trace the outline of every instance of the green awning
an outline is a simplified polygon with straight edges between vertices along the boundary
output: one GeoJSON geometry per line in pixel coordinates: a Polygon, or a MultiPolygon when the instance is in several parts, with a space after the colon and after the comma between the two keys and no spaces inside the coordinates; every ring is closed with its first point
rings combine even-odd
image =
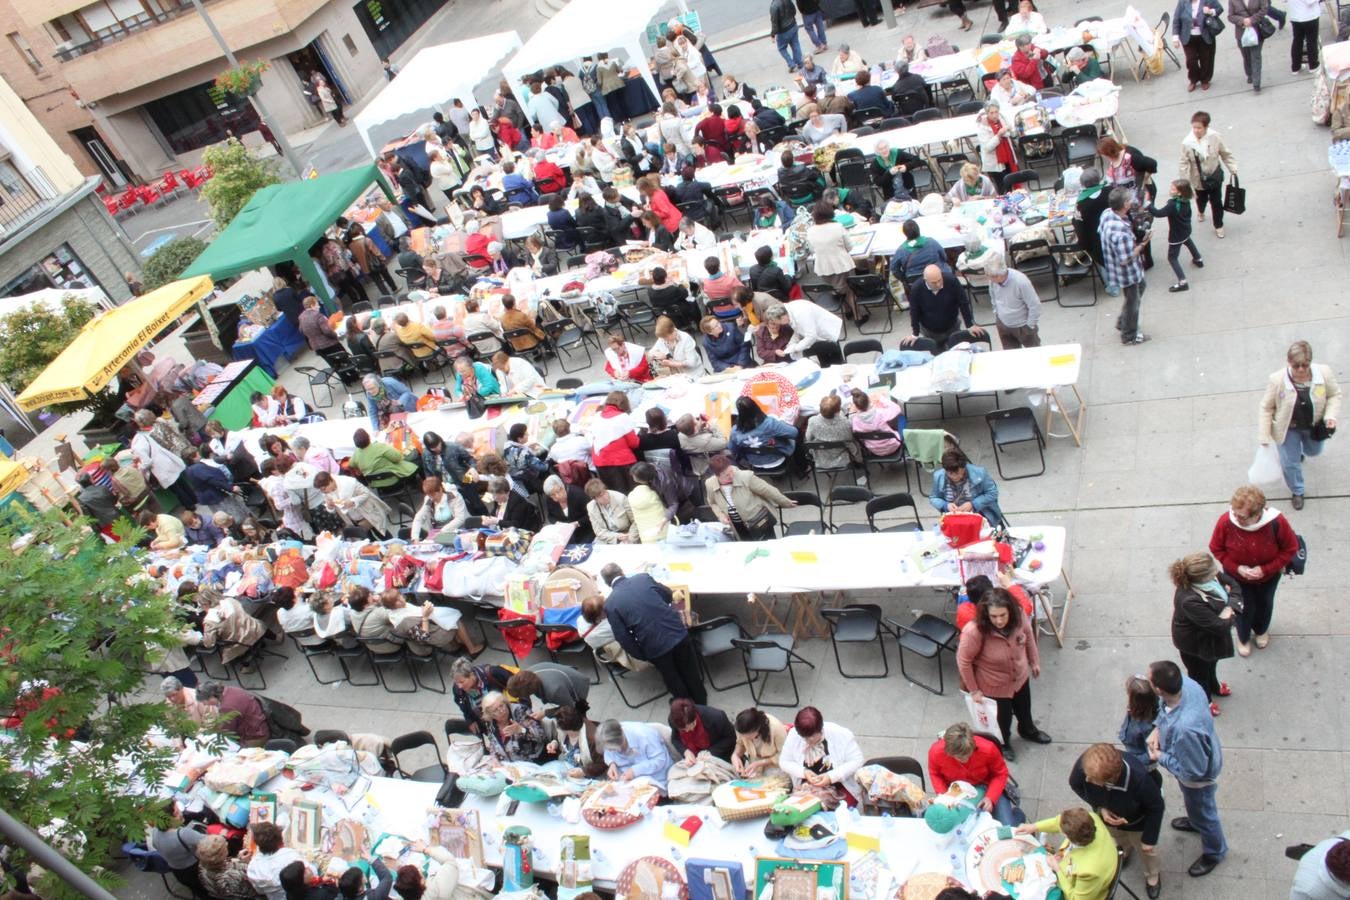
{"type": "MultiPolygon", "coordinates": [[[[393,192],[376,166],[372,164],[314,178],[265,187],[257,192],[223,232],[215,237],[203,252],[180,277],[185,279],[197,275],[208,275],[218,280],[284,261],[294,261],[309,276],[313,269],[308,250],[353,202],[364,194],[372,184],[377,184],[390,200],[394,200],[393,192]]],[[[311,277],[311,282],[317,293],[322,293],[322,287],[311,277]]]]}

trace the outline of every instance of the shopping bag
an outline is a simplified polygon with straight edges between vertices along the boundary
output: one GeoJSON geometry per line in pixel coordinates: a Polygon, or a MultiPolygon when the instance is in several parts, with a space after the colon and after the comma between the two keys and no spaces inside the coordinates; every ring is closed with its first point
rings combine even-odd
{"type": "Polygon", "coordinates": [[[1240,37],[1240,46],[1244,48],[1249,48],[1258,46],[1260,42],[1260,38],[1255,28],[1251,26],[1245,28],[1240,37]]]}
{"type": "Polygon", "coordinates": [[[1245,197],[1246,191],[1240,187],[1239,179],[1235,176],[1225,189],[1223,206],[1226,212],[1239,216],[1245,212],[1245,197]]]}
{"type": "Polygon", "coordinates": [[[962,695],[969,715],[972,727],[975,732],[986,735],[996,740],[1002,740],[997,720],[997,701],[984,696],[977,704],[970,693],[962,691],[962,695]]]}
{"type": "Polygon", "coordinates": [[[1252,463],[1249,467],[1247,478],[1248,483],[1257,485],[1266,484],[1278,484],[1282,482],[1283,476],[1278,450],[1274,444],[1264,444],[1258,446],[1252,463]]]}

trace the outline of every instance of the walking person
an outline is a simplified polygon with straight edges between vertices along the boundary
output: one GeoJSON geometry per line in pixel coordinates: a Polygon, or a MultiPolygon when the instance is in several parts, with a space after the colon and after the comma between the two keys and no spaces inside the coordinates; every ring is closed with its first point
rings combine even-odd
{"type": "Polygon", "coordinates": [[[1188,91],[1193,91],[1198,87],[1207,92],[1210,88],[1213,77],[1216,49],[1215,37],[1222,31],[1224,8],[1218,0],[1178,0],[1172,16],[1173,44],[1183,49],[1188,77],[1188,91]]]}
{"type": "Polygon", "coordinates": [[[659,671],[672,698],[688,698],[700,705],[707,705],[707,696],[700,671],[697,652],[682,616],[672,605],[673,597],[671,590],[645,573],[627,576],[617,564],[608,563],[600,573],[612,590],[604,605],[604,613],[618,642],[631,657],[649,662],[659,671]]]}
{"type": "Polygon", "coordinates": [[[1255,93],[1260,95],[1261,87],[1262,61],[1261,54],[1266,35],[1262,30],[1268,27],[1273,34],[1274,25],[1265,20],[1271,11],[1270,0],[1232,0],[1227,16],[1228,20],[1234,27],[1233,31],[1239,48],[1247,81],[1252,86],[1255,93]],[[1256,36],[1256,42],[1250,46],[1244,43],[1244,36],[1249,28],[1254,29],[1256,36]]]}
{"type": "Polygon", "coordinates": [[[1204,221],[1207,204],[1212,207],[1213,224],[1216,236],[1223,239],[1223,201],[1224,169],[1235,179],[1238,173],[1236,159],[1226,146],[1220,134],[1210,128],[1211,118],[1207,112],[1197,111],[1191,118],[1191,131],[1183,140],[1179,168],[1179,175],[1188,182],[1195,195],[1200,218],[1204,221]]]}
{"type": "Polygon", "coordinates": [[[1228,511],[1220,517],[1211,536],[1209,548],[1227,574],[1241,585],[1243,601],[1237,620],[1237,653],[1245,658],[1251,654],[1253,639],[1257,648],[1264,649],[1269,643],[1269,630],[1273,616],[1273,601],[1281,574],[1298,550],[1297,536],[1286,518],[1276,510],[1267,506],[1263,492],[1255,486],[1245,484],[1235,491],[1228,511]]]}
{"type": "Polygon", "coordinates": [[[1319,34],[1322,0],[1290,0],[1288,18],[1293,27],[1291,46],[1291,71],[1295,74],[1300,73],[1305,61],[1310,73],[1315,72],[1319,65],[1319,34]]]}
{"type": "Polygon", "coordinates": [[[1126,187],[1114,187],[1108,197],[1108,209],[1102,213],[1098,228],[1108,289],[1115,286],[1124,296],[1124,303],[1116,324],[1123,345],[1141,344],[1150,339],[1140,328],[1140,309],[1145,286],[1144,270],[1140,258],[1149,240],[1149,236],[1137,242],[1130,224],[1126,217],[1134,192],[1126,187]]]}
{"type": "Polygon", "coordinates": [[[1218,815],[1216,802],[1217,780],[1222,770],[1222,749],[1200,685],[1183,675],[1176,663],[1166,660],[1152,663],[1149,670],[1149,680],[1162,701],[1156,729],[1148,739],[1149,756],[1177,778],[1187,815],[1172,820],[1171,825],[1175,830],[1197,833],[1201,839],[1202,853],[1187,870],[1191,877],[1201,877],[1211,872],[1227,855],[1228,847],[1218,815]]]}
{"type": "Polygon", "coordinates": [[[1017,717],[1019,736],[1038,744],[1050,744],[1053,738],[1035,725],[1031,707],[1030,680],[1040,675],[1039,654],[1029,619],[1009,592],[995,587],[979,604],[977,617],[962,629],[957,654],[957,660],[961,681],[977,704],[987,696],[995,700],[1004,759],[1015,762],[1016,754],[1010,743],[1012,718],[1017,717]]]}
{"type": "Polygon", "coordinates": [[[1028,277],[1020,271],[1008,268],[1005,258],[1000,254],[994,253],[986,264],[985,271],[989,279],[989,290],[996,317],[996,327],[1002,348],[1006,350],[1041,346],[1038,325],[1041,310],[1041,301],[1028,277]]]}
{"type": "Polygon", "coordinates": [[[1189,284],[1179,262],[1182,246],[1190,251],[1193,266],[1203,268],[1203,260],[1193,240],[1191,222],[1191,200],[1194,195],[1190,182],[1178,178],[1171,183],[1167,202],[1161,207],[1156,206],[1157,187],[1151,183],[1147,188],[1150,196],[1149,213],[1159,219],[1165,219],[1168,223],[1168,261],[1178,280],[1167,288],[1173,293],[1189,290],[1189,284]]]}
{"type": "Polygon", "coordinates": [[[1196,552],[1174,561],[1169,568],[1169,575],[1175,587],[1170,635],[1189,677],[1201,686],[1210,702],[1211,715],[1221,714],[1214,696],[1230,696],[1232,692],[1228,684],[1219,680],[1217,674],[1218,661],[1234,656],[1232,634],[1236,609],[1242,608],[1242,590],[1236,581],[1223,571],[1209,552],[1196,552]]]}
{"type": "Polygon", "coordinates": [[[787,64],[789,73],[795,73],[802,65],[802,57],[796,13],[792,0],[772,0],[770,7],[770,33],[774,37],[778,51],[787,64]]]}
{"type": "Polygon", "coordinates": [[[1278,447],[1285,481],[1291,492],[1293,509],[1303,509],[1305,488],[1302,468],[1303,458],[1321,454],[1326,441],[1336,430],[1342,394],[1331,366],[1313,363],[1311,345],[1305,341],[1296,341],[1287,350],[1287,368],[1270,375],[1262,402],[1259,439],[1263,445],[1274,444],[1278,447]]]}
{"type": "Polygon", "coordinates": [[[796,7],[802,18],[802,26],[806,31],[813,45],[814,53],[819,54],[825,52],[828,48],[825,17],[821,11],[819,0],[796,0],[796,7]]]}

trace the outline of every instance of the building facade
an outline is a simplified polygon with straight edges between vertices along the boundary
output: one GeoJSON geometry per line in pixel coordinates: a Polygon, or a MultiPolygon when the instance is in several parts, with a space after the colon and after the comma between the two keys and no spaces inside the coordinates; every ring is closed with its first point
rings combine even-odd
{"type": "Polygon", "coordinates": [[[101,175],[85,176],[5,80],[0,79],[0,297],[18,295],[45,288],[99,287],[117,303],[131,297],[123,274],[139,270],[139,260],[126,234],[110,216],[96,191],[103,179],[101,175]]]}
{"type": "MultiPolygon", "coordinates": [[[[42,48],[32,47],[44,67],[43,51],[72,91],[114,159],[124,160],[137,181],[149,181],[167,170],[198,164],[203,149],[232,133],[251,145],[261,143],[257,116],[248,100],[218,91],[212,82],[229,65],[203,20],[186,0],[0,0],[11,5],[23,30],[40,30],[42,48]]],[[[210,0],[204,6],[239,60],[269,62],[259,94],[277,126],[289,135],[321,123],[325,117],[312,96],[311,75],[321,73],[348,105],[383,83],[382,61],[448,0],[210,0]]],[[[12,65],[24,58],[17,47],[12,65]]]]}

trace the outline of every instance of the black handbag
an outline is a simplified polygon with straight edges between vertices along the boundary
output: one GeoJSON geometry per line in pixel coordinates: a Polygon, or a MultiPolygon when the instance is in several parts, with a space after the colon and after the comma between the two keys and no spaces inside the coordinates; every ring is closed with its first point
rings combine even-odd
{"type": "Polygon", "coordinates": [[[1240,187],[1238,179],[1235,175],[1224,190],[1223,207],[1226,212],[1236,215],[1244,214],[1246,207],[1245,199],[1246,191],[1240,187]]]}
{"type": "Polygon", "coordinates": [[[469,418],[474,419],[480,418],[485,414],[487,406],[486,402],[482,396],[475,392],[465,397],[465,401],[466,411],[469,418]]]}
{"type": "Polygon", "coordinates": [[[1335,434],[1336,428],[1327,425],[1325,419],[1315,422],[1311,429],[1311,436],[1314,440],[1321,441],[1329,440],[1335,434]]]}
{"type": "Polygon", "coordinates": [[[1261,16],[1254,21],[1254,26],[1258,34],[1261,42],[1273,36],[1276,30],[1276,24],[1267,16],[1261,16]]]}
{"type": "Polygon", "coordinates": [[[1223,19],[1218,16],[1204,15],[1202,22],[1202,29],[1204,33],[1212,38],[1220,34],[1224,31],[1226,24],[1223,19]]]}

